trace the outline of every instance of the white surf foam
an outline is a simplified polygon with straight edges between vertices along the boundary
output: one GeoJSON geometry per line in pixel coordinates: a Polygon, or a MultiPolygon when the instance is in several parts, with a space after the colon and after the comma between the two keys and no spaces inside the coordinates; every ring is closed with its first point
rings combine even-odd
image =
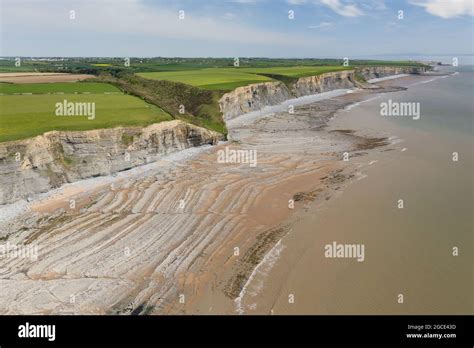
{"type": "MultiPolygon", "coordinates": [[[[265,276],[271,269],[279,259],[281,253],[285,247],[281,242],[281,238],[273,247],[264,257],[260,263],[255,267],[249,278],[245,284],[240,292],[238,297],[234,300],[236,308],[236,312],[239,314],[244,314],[245,310],[245,307],[243,303],[243,299],[247,292],[249,287],[254,279],[258,274],[265,276]]],[[[254,297],[263,286],[263,279],[257,286],[252,294],[254,297]]]]}
{"type": "Polygon", "coordinates": [[[228,128],[243,126],[251,124],[260,119],[271,116],[278,112],[287,111],[290,105],[299,106],[308,104],[326,99],[328,99],[339,96],[349,93],[350,89],[339,89],[331,91],[287,100],[282,103],[275,105],[265,107],[260,110],[247,113],[226,121],[226,124],[228,128]]]}
{"type": "Polygon", "coordinates": [[[370,79],[366,81],[369,83],[373,83],[380,82],[384,81],[389,80],[400,78],[408,76],[411,76],[408,74],[396,74],[398,75],[393,75],[385,77],[370,79]]]}
{"type": "Polygon", "coordinates": [[[364,103],[366,103],[372,101],[381,97],[381,95],[377,95],[377,96],[364,100],[357,102],[354,103],[349,105],[342,110],[345,111],[349,111],[355,107],[356,107],[364,103]]]}
{"type": "Polygon", "coordinates": [[[435,81],[439,79],[442,79],[458,75],[460,73],[458,72],[454,72],[454,73],[446,75],[436,76],[431,79],[423,81],[413,83],[408,86],[415,86],[417,85],[429,83],[435,81]]]}

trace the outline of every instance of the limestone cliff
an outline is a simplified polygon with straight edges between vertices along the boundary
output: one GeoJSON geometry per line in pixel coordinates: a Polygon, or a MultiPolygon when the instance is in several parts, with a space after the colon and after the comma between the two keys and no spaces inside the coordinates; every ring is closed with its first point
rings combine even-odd
{"type": "Polygon", "coordinates": [[[367,80],[377,78],[385,77],[393,75],[406,74],[420,74],[426,72],[426,67],[407,67],[401,66],[397,67],[387,66],[379,66],[377,67],[361,67],[355,69],[356,74],[367,80]]]}
{"type": "Polygon", "coordinates": [[[292,94],[283,82],[267,82],[263,83],[253,84],[250,85],[239,87],[232,91],[223,95],[219,102],[220,108],[225,121],[229,120],[235,117],[252,111],[259,110],[266,106],[279,104],[292,97],[292,94]]]}
{"type": "Polygon", "coordinates": [[[151,125],[145,128],[135,127],[105,129],[86,131],[52,131],[30,139],[0,143],[0,204],[10,203],[36,193],[45,192],[62,184],[96,176],[107,175],[151,162],[155,161],[164,155],[190,147],[216,143],[222,137],[218,133],[179,121],[175,120],[151,125]]]}
{"type": "Polygon", "coordinates": [[[329,91],[339,89],[353,88],[356,84],[353,70],[349,70],[345,71],[324,73],[320,75],[300,78],[297,80],[293,88],[292,93],[295,97],[300,97],[329,91]]]}
{"type": "Polygon", "coordinates": [[[289,99],[340,89],[359,87],[364,87],[363,83],[358,81],[358,77],[368,79],[400,74],[419,74],[425,71],[425,67],[361,67],[354,70],[349,70],[324,73],[316,76],[304,77],[300,78],[290,87],[279,81],[254,84],[237,88],[231,92],[224,94],[219,101],[220,108],[226,121],[246,113],[259,110],[266,106],[279,104],[289,99]]]}

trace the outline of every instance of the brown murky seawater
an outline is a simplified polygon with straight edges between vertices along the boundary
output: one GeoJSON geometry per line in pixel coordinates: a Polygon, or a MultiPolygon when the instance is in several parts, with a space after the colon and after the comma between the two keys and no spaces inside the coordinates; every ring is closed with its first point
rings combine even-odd
{"type": "Polygon", "coordinates": [[[360,169],[365,178],[349,185],[342,194],[333,197],[321,207],[314,207],[294,225],[291,232],[281,242],[278,258],[271,270],[257,274],[250,285],[243,301],[247,313],[302,314],[473,314],[473,152],[472,121],[473,113],[472,92],[472,71],[424,83],[432,78],[407,78],[384,82],[384,84],[407,85],[408,91],[385,94],[354,107],[349,111],[340,111],[330,125],[335,129],[353,129],[362,134],[389,136],[394,143],[393,150],[349,159],[354,163],[361,163],[360,169]],[[380,102],[401,101],[420,102],[421,116],[419,120],[408,118],[389,118],[380,116],[380,102]],[[335,241],[342,244],[364,244],[365,256],[363,263],[351,258],[328,258],[324,256],[324,246],[335,241]],[[457,162],[452,160],[453,152],[460,154],[457,162]],[[459,248],[459,256],[453,256],[454,247],[459,248]],[[403,199],[403,209],[398,208],[399,199],[403,199]],[[399,303],[399,294],[403,295],[403,303],[399,303]]]}

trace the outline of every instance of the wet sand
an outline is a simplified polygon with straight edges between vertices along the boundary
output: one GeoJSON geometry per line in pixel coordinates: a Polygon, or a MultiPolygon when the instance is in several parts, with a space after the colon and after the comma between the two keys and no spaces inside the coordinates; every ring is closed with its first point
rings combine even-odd
{"type": "Polygon", "coordinates": [[[474,205],[473,190],[472,128],[454,132],[437,122],[427,122],[427,118],[439,113],[440,117],[466,112],[457,104],[448,104],[449,98],[457,98],[455,90],[449,95],[452,86],[445,86],[446,81],[440,80],[421,85],[416,84],[429,81],[428,77],[410,77],[382,83],[408,86],[408,91],[383,95],[340,113],[329,124],[330,128],[349,128],[366,135],[379,134],[391,139],[394,144],[389,151],[352,158],[352,162],[364,178],[350,185],[339,195],[322,205],[313,205],[292,227],[292,232],[281,241],[282,251],[277,259],[248,286],[247,296],[243,301],[247,314],[472,314],[473,273],[472,234],[473,230],[472,209],[474,205]],[[392,121],[378,116],[379,103],[389,98],[396,100],[420,100],[424,111],[420,123],[413,125],[409,119],[392,121]],[[331,259],[324,256],[324,246],[333,242],[365,245],[365,261],[359,263],[354,259],[331,259]],[[457,151],[462,158],[459,162],[452,162],[452,151],[457,151]],[[398,199],[404,199],[404,209],[398,209],[398,199]],[[453,247],[459,247],[459,256],[453,256],[453,247]],[[403,297],[403,303],[398,303],[400,293],[403,297]],[[288,302],[291,294],[295,302],[288,302]]]}

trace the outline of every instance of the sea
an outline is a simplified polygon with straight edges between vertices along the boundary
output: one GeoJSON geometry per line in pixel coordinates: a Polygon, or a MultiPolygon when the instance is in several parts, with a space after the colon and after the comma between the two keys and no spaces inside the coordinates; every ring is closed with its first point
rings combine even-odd
{"type": "Polygon", "coordinates": [[[439,72],[447,75],[391,80],[392,85],[403,84],[408,90],[376,95],[338,112],[330,123],[332,129],[354,129],[358,135],[386,136],[392,142],[387,151],[375,151],[363,156],[350,158],[351,163],[360,173],[342,192],[321,205],[310,207],[303,217],[294,223],[289,234],[279,242],[278,259],[272,258],[272,265],[253,280],[240,304],[247,314],[473,314],[474,214],[473,128],[474,106],[474,65],[453,67],[441,67],[439,72]],[[382,104],[389,103],[419,103],[419,117],[381,116],[382,104]],[[341,245],[340,257],[328,257],[327,249],[334,245],[341,245]],[[364,253],[362,261],[351,255],[357,245],[364,253]]]}

